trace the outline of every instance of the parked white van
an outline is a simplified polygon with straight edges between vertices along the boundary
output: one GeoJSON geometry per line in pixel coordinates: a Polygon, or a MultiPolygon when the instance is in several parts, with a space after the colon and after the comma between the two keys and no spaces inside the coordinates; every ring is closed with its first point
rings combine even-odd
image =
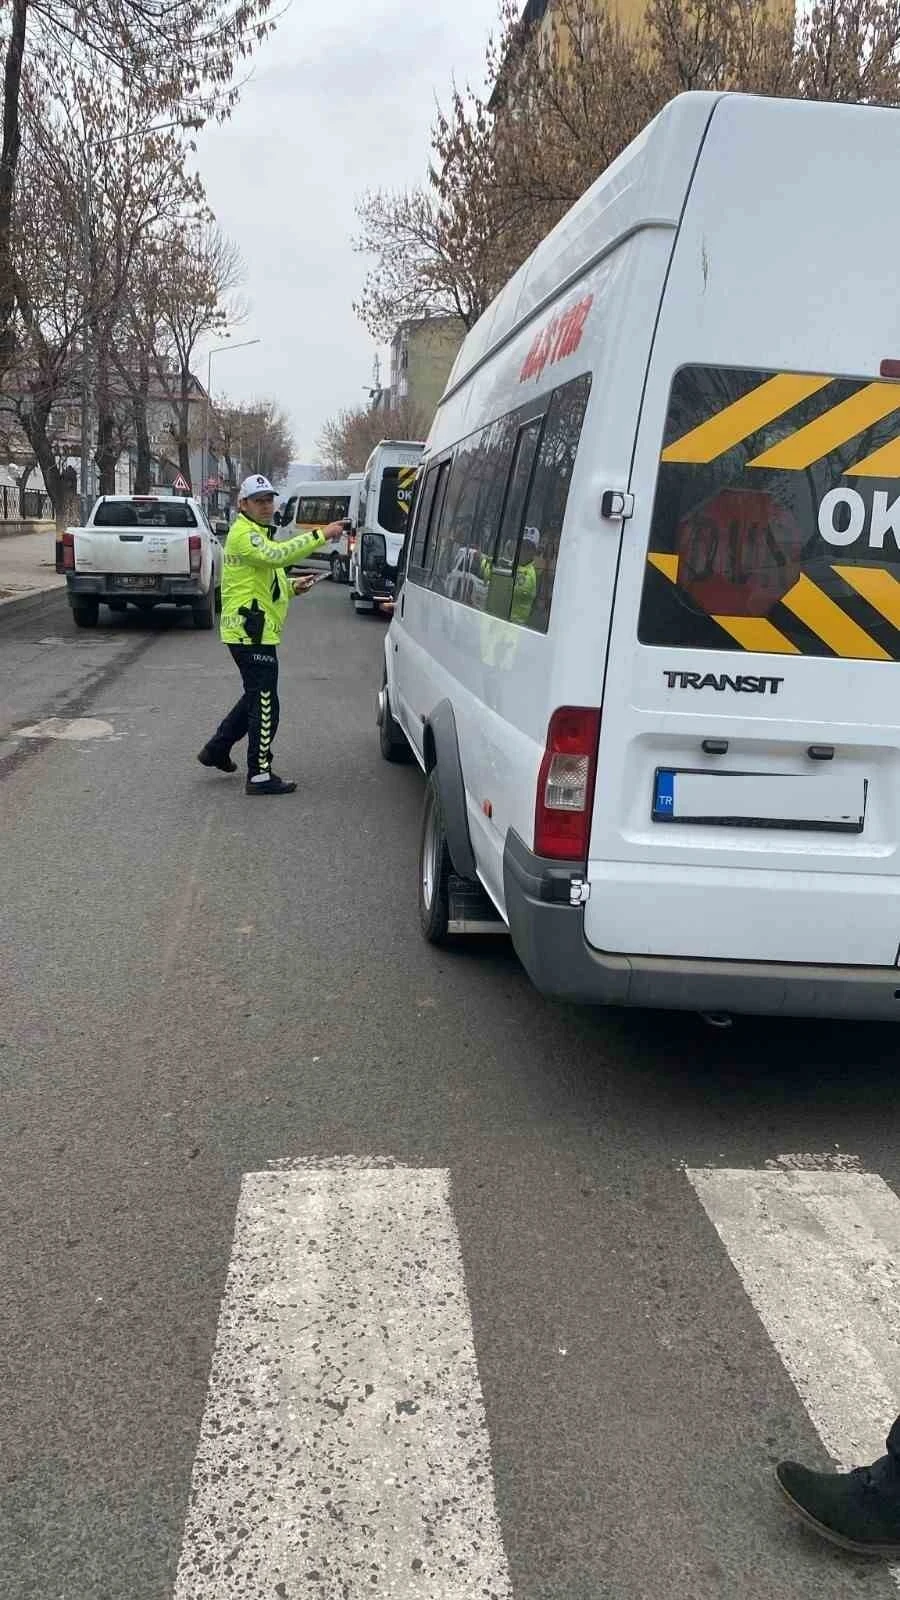
{"type": "Polygon", "coordinates": [[[747,1012],[886,1018],[900,1015],[900,668],[900,528],[900,215],[883,201],[900,169],[900,111],[693,93],[674,100],[591,188],[516,274],[469,335],[455,364],[428,443],[398,600],[388,635],[379,711],[382,754],[396,760],[410,747],[428,776],[418,879],[425,935],[438,942],[459,925],[450,895],[482,886],[534,982],[545,992],[582,1001],[747,1012]]]}
{"type": "Polygon", "coordinates": [[[425,447],[423,441],[384,441],[379,443],[370,456],[364,472],[360,503],[359,534],[351,559],[350,573],[351,597],[357,612],[373,611],[379,602],[391,598],[395,591],[399,558],[403,547],[418,467],[425,447]]]}

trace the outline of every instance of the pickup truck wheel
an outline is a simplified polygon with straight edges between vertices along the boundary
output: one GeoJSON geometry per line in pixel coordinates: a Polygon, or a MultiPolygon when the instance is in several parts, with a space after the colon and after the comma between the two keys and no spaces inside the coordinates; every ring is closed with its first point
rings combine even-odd
{"type": "Polygon", "coordinates": [[[216,606],[214,591],[211,591],[202,604],[192,608],[192,615],[194,627],[198,629],[210,630],[214,627],[216,606]]]}
{"type": "Polygon", "coordinates": [[[425,938],[429,943],[440,946],[447,942],[449,917],[449,881],[451,866],[436,775],[433,770],[427,780],[420,841],[418,899],[421,928],[425,938]]]}
{"type": "Polygon", "coordinates": [[[99,601],[92,599],[78,601],[72,606],[73,618],[76,626],[82,628],[91,628],[97,626],[99,614],[99,601]]]}
{"type": "Polygon", "coordinates": [[[341,583],[343,580],[343,567],[341,559],[339,555],[335,554],[331,556],[330,565],[330,579],[335,583],[341,583]]]}

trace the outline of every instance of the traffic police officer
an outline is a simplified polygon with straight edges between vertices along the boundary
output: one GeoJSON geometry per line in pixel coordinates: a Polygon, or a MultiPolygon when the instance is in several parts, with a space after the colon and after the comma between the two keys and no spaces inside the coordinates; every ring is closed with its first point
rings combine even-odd
{"type": "Polygon", "coordinates": [[[307,591],[313,578],[287,579],[284,571],[342,534],[342,523],[333,523],[315,533],[275,542],[272,532],[275,491],[266,477],[255,475],[244,480],[238,493],[238,513],[225,541],[220,632],[240,672],[245,692],[198,755],[201,764],[229,773],[238,770],[229,752],[245,735],[248,740],[247,794],[255,796],[292,793],[297,786],[278,777],[271,769],[272,745],[279,721],[277,648],[292,596],[307,591]]]}

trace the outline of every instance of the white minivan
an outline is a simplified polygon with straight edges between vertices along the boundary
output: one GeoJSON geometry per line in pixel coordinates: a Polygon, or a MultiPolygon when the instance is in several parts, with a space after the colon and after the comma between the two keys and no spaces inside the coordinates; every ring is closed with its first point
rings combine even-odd
{"type": "Polygon", "coordinates": [[[364,470],[359,513],[359,533],[351,558],[350,570],[351,596],[356,612],[373,611],[379,603],[392,598],[395,593],[398,565],[406,534],[417,471],[425,447],[422,441],[383,440],[374,448],[364,470]]]}
{"type": "Polygon", "coordinates": [[[286,503],[276,515],[276,525],[282,529],[281,539],[290,539],[302,533],[317,532],[331,523],[343,520],[345,527],[339,539],[332,541],[322,549],[321,556],[328,561],[332,581],[349,583],[350,564],[356,537],[363,473],[357,473],[344,479],[326,480],[312,480],[294,486],[286,503]]]}
{"type": "Polygon", "coordinates": [[[900,110],[699,93],[675,99],[580,200],[516,274],[470,333],[458,357],[429,438],[386,655],[379,714],[382,754],[393,760],[412,750],[427,774],[418,893],[425,935],[438,942],[466,922],[451,903],[457,891],[484,892],[539,989],[580,1001],[741,1012],[884,1018],[900,1014],[900,214],[883,200],[900,174],[900,110]]]}

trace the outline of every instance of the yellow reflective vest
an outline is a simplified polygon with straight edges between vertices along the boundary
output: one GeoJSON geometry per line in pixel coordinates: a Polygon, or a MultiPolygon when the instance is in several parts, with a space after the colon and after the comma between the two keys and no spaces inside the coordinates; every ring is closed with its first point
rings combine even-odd
{"type": "Polygon", "coordinates": [[[293,594],[291,584],[284,571],[327,543],[321,532],[300,534],[289,540],[275,541],[271,529],[239,513],[232,525],[225,544],[222,583],[222,612],[220,622],[220,637],[227,644],[278,644],[293,594]],[[246,619],[241,608],[251,608],[254,600],[265,615],[261,639],[251,639],[245,630],[246,619]]]}

